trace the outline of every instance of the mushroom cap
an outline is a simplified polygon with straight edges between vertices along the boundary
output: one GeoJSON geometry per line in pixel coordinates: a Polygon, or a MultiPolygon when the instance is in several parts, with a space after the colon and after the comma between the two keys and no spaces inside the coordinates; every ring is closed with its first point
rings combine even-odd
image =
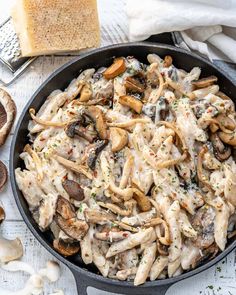
{"type": "Polygon", "coordinates": [[[107,131],[107,126],[105,117],[103,112],[99,107],[95,106],[89,106],[84,110],[83,114],[89,117],[95,124],[95,128],[99,135],[100,139],[107,139],[108,136],[107,131]]]}
{"type": "Polygon", "coordinates": [[[227,160],[231,155],[231,148],[229,146],[225,146],[223,142],[221,140],[217,133],[212,133],[210,136],[210,138],[213,148],[215,156],[218,160],[222,162],[223,161],[227,160]]]}
{"type": "Polygon", "coordinates": [[[67,257],[73,255],[79,252],[80,246],[78,242],[72,243],[68,243],[64,241],[61,239],[55,239],[53,242],[53,246],[56,251],[63,255],[67,257]]]}
{"type": "Polygon", "coordinates": [[[112,146],[112,152],[117,152],[123,149],[128,143],[128,135],[127,131],[121,128],[114,127],[110,127],[110,138],[112,146]]]}
{"type": "Polygon", "coordinates": [[[94,170],[96,165],[96,161],[99,154],[105,147],[108,143],[108,140],[98,140],[94,145],[94,147],[90,149],[89,154],[87,161],[87,163],[88,167],[92,170],[94,170]]]}
{"type": "Polygon", "coordinates": [[[48,278],[50,282],[56,282],[60,277],[60,268],[59,264],[55,261],[53,261],[49,260],[46,265],[46,268],[39,271],[39,274],[48,278]]]}
{"type": "Polygon", "coordinates": [[[23,255],[23,247],[20,239],[18,238],[17,238],[14,240],[9,240],[2,238],[0,240],[0,263],[7,263],[7,262],[21,258],[23,255]]]}
{"type": "Polygon", "coordinates": [[[112,79],[121,74],[125,72],[126,71],[126,67],[124,58],[116,58],[111,66],[106,69],[103,73],[103,76],[107,79],[112,79]]]}
{"type": "Polygon", "coordinates": [[[2,146],[4,144],[9,133],[13,124],[16,114],[16,106],[10,95],[4,89],[0,88],[0,146],[2,146]]]}
{"type": "Polygon", "coordinates": [[[67,219],[65,220],[73,218],[76,216],[75,210],[71,203],[67,200],[61,196],[58,196],[58,198],[56,208],[56,212],[62,216],[62,218],[67,219]]]}
{"type": "Polygon", "coordinates": [[[3,162],[1,160],[0,162],[0,191],[3,188],[7,181],[8,177],[7,169],[3,162]]]}
{"type": "Polygon", "coordinates": [[[56,222],[63,232],[65,232],[68,236],[77,241],[80,241],[86,234],[89,228],[89,226],[86,221],[77,219],[78,218],[65,219],[61,216],[58,213],[55,217],[55,220],[56,222]]]}
{"type": "Polygon", "coordinates": [[[63,187],[70,197],[78,201],[82,201],[85,197],[84,195],[84,191],[81,187],[78,182],[71,180],[67,179],[63,181],[62,184],[63,187]]]}
{"type": "Polygon", "coordinates": [[[218,134],[219,138],[220,136],[221,141],[222,141],[227,144],[234,146],[236,146],[236,133],[235,131],[231,133],[226,133],[222,131],[221,130],[218,134]]]}
{"type": "Polygon", "coordinates": [[[5,219],[5,213],[4,209],[0,206],[0,225],[5,219]]]}

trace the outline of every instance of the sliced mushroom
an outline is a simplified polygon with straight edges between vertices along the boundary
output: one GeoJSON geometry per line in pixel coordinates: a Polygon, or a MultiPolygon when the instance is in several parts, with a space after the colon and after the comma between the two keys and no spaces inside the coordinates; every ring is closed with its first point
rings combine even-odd
{"type": "MultiPolygon", "coordinates": [[[[220,169],[221,165],[220,161],[218,161],[214,155],[209,151],[204,154],[203,165],[204,168],[210,170],[215,170],[220,169]]],[[[201,196],[200,192],[199,194],[198,192],[197,195],[201,196]]],[[[216,150],[214,148],[214,150],[216,154],[216,150]]]]}
{"type": "Polygon", "coordinates": [[[134,78],[129,76],[125,79],[125,83],[124,84],[126,89],[133,92],[142,93],[144,92],[144,86],[141,82],[134,78]]]}
{"type": "Polygon", "coordinates": [[[109,67],[103,72],[103,76],[107,79],[112,79],[121,74],[125,72],[126,70],[125,60],[122,58],[116,58],[111,66],[109,67]]]}
{"type": "Polygon", "coordinates": [[[56,208],[56,212],[61,215],[64,219],[71,219],[76,217],[76,213],[74,208],[70,202],[61,196],[58,196],[57,204],[56,208]]]}
{"type": "Polygon", "coordinates": [[[8,135],[12,127],[16,114],[16,106],[14,102],[11,97],[4,89],[0,88],[0,146],[2,146],[5,142],[8,135]]]}
{"type": "Polygon", "coordinates": [[[112,148],[112,152],[117,152],[123,149],[128,143],[128,135],[127,131],[121,128],[114,127],[110,127],[110,137],[112,148]]]}
{"type": "Polygon", "coordinates": [[[96,130],[97,131],[100,138],[101,139],[107,139],[107,126],[103,111],[98,107],[96,106],[89,106],[84,110],[83,114],[87,116],[94,122],[96,130]]]}
{"type": "Polygon", "coordinates": [[[202,250],[200,254],[196,257],[192,264],[192,268],[196,268],[199,265],[206,261],[208,261],[214,258],[219,251],[219,247],[215,244],[217,243],[213,243],[212,245],[207,248],[202,250]]]}
{"type": "Polygon", "coordinates": [[[114,215],[105,211],[92,209],[85,209],[84,213],[86,221],[89,223],[91,223],[103,225],[115,220],[115,219],[114,215]]]}
{"type": "Polygon", "coordinates": [[[143,103],[139,100],[133,97],[134,96],[125,95],[124,96],[120,96],[119,99],[119,103],[132,109],[139,114],[142,112],[143,103]]]}
{"type": "Polygon", "coordinates": [[[19,238],[13,239],[15,240],[10,240],[2,238],[0,238],[0,265],[1,263],[5,263],[21,258],[23,255],[23,247],[20,239],[19,238]]]}
{"type": "Polygon", "coordinates": [[[226,133],[222,131],[221,130],[218,134],[219,138],[225,143],[233,146],[236,146],[236,132],[228,133],[226,133]]]}
{"type": "Polygon", "coordinates": [[[108,143],[108,140],[100,140],[95,143],[94,147],[89,150],[89,155],[87,160],[87,164],[90,169],[94,170],[95,168],[97,158],[99,154],[105,147],[108,143]]]}
{"type": "Polygon", "coordinates": [[[167,99],[165,97],[161,96],[157,102],[156,106],[155,115],[155,122],[162,121],[164,121],[167,117],[168,116],[170,111],[169,107],[169,103],[167,99]]]}
{"type": "Polygon", "coordinates": [[[82,201],[85,197],[84,195],[84,191],[81,187],[78,182],[71,180],[67,179],[63,181],[62,184],[63,187],[70,197],[78,201],[82,201]]]}
{"type": "Polygon", "coordinates": [[[171,56],[168,55],[164,57],[164,59],[163,66],[166,67],[170,67],[172,64],[173,60],[171,56]]]}
{"type": "Polygon", "coordinates": [[[77,219],[78,218],[64,219],[61,215],[57,214],[55,217],[55,220],[58,225],[64,233],[73,239],[77,241],[80,241],[86,234],[89,228],[89,226],[86,221],[77,219]]]}
{"type": "Polygon", "coordinates": [[[225,146],[221,140],[217,133],[212,133],[210,136],[210,140],[211,140],[214,152],[215,157],[221,162],[227,160],[231,155],[231,148],[229,146],[225,146]]]}
{"type": "Polygon", "coordinates": [[[212,85],[219,80],[218,79],[216,76],[213,75],[208,77],[202,78],[196,81],[192,81],[192,85],[193,85],[197,88],[204,88],[212,85]]]}
{"type": "Polygon", "coordinates": [[[81,124],[85,124],[84,123],[82,120],[82,118],[79,118],[81,119],[71,122],[66,126],[65,131],[68,137],[74,138],[75,137],[81,137],[88,141],[90,143],[92,143],[97,137],[97,132],[92,130],[89,129],[91,129],[89,125],[85,127],[81,124]]]}
{"type": "Polygon", "coordinates": [[[8,176],[7,172],[7,168],[6,167],[3,163],[4,162],[0,161],[0,191],[2,190],[7,181],[8,176]]]}
{"type": "Polygon", "coordinates": [[[215,211],[211,206],[205,205],[199,209],[194,216],[191,223],[193,227],[197,232],[197,238],[194,242],[194,246],[195,245],[201,249],[203,249],[207,248],[214,243],[214,227],[215,211]]]}
{"type": "Polygon", "coordinates": [[[66,257],[71,256],[79,252],[80,248],[79,242],[69,243],[65,242],[61,239],[57,239],[53,241],[53,246],[55,250],[66,257]]]}
{"type": "Polygon", "coordinates": [[[219,114],[216,118],[216,119],[219,123],[219,128],[223,130],[221,131],[225,131],[222,129],[228,129],[226,130],[234,131],[236,127],[236,125],[234,121],[230,118],[224,114],[219,114]],[[222,128],[223,127],[225,128],[222,128]]]}
{"type": "Polygon", "coordinates": [[[89,83],[85,83],[85,84],[82,89],[80,95],[79,101],[83,102],[87,102],[92,96],[92,94],[91,85],[89,83]]]}
{"type": "Polygon", "coordinates": [[[5,219],[5,213],[4,209],[0,206],[0,225],[5,219]]]}
{"type": "Polygon", "coordinates": [[[213,133],[217,132],[219,130],[219,126],[215,123],[211,123],[209,126],[210,131],[213,133]]]}

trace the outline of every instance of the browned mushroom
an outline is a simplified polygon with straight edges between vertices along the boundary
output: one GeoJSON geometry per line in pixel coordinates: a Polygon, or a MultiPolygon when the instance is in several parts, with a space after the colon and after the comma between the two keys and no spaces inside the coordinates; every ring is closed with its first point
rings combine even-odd
{"type": "Polygon", "coordinates": [[[236,146],[236,132],[228,133],[226,133],[222,131],[221,130],[218,134],[220,139],[225,143],[233,146],[236,146]]]}
{"type": "Polygon", "coordinates": [[[124,58],[116,58],[111,66],[106,69],[103,73],[103,76],[107,79],[112,79],[121,74],[125,72],[126,71],[126,67],[124,58]]]}
{"type": "Polygon", "coordinates": [[[68,219],[75,218],[76,216],[75,210],[72,204],[67,200],[61,196],[58,196],[58,198],[56,208],[56,212],[60,215],[65,219],[67,220],[68,219]]]}
{"type": "Polygon", "coordinates": [[[126,95],[122,96],[120,96],[119,99],[119,103],[132,109],[139,114],[142,112],[143,103],[139,100],[132,96],[126,95]]]}
{"type": "Polygon", "coordinates": [[[97,137],[97,132],[90,128],[91,125],[84,126],[82,125],[85,125],[84,118],[82,117],[81,116],[78,120],[71,122],[66,126],[65,131],[68,137],[74,138],[75,137],[81,137],[88,141],[90,143],[92,143],[97,137]]]}
{"type": "Polygon", "coordinates": [[[115,220],[115,216],[112,214],[102,210],[89,209],[85,209],[84,213],[86,221],[89,223],[91,223],[103,225],[115,220]]]}
{"type": "Polygon", "coordinates": [[[107,139],[108,135],[107,134],[107,126],[104,114],[102,110],[99,107],[95,106],[89,106],[84,110],[83,114],[88,117],[94,122],[96,130],[97,131],[100,138],[101,139],[107,139]]]}
{"type": "Polygon", "coordinates": [[[222,162],[223,161],[227,160],[231,155],[231,148],[229,146],[225,146],[219,137],[217,133],[213,133],[210,135],[210,139],[212,143],[214,154],[217,159],[222,162]]]}
{"type": "Polygon", "coordinates": [[[5,213],[4,209],[0,206],[0,225],[5,219],[5,213]]]}
{"type": "Polygon", "coordinates": [[[134,78],[129,76],[125,79],[125,83],[124,84],[126,89],[133,92],[142,93],[144,92],[144,86],[141,82],[134,78]]]}
{"type": "Polygon", "coordinates": [[[89,155],[87,160],[87,164],[90,169],[93,170],[95,169],[96,161],[99,154],[105,147],[108,143],[108,140],[98,140],[94,145],[94,147],[89,150],[89,155]]]}
{"type": "Polygon", "coordinates": [[[197,238],[194,242],[195,245],[201,249],[203,249],[207,248],[214,243],[214,227],[215,211],[212,207],[208,205],[205,205],[199,209],[193,217],[193,218],[191,223],[193,227],[197,232],[197,238]]]}
{"type": "Polygon", "coordinates": [[[14,102],[11,97],[4,89],[0,88],[0,146],[2,146],[5,142],[8,135],[12,127],[16,114],[16,106],[14,102]]]}
{"type": "Polygon", "coordinates": [[[77,219],[78,218],[64,219],[61,215],[57,214],[55,217],[55,220],[57,224],[64,233],[73,239],[77,241],[80,241],[86,234],[89,228],[89,226],[86,221],[77,219]]]}
{"type": "Polygon", "coordinates": [[[92,93],[91,86],[89,83],[85,83],[85,84],[82,89],[80,95],[79,101],[82,102],[86,102],[92,97],[92,93]]]}
{"type": "Polygon", "coordinates": [[[4,162],[0,161],[0,190],[2,190],[7,181],[8,176],[7,172],[7,168],[6,167],[3,163],[4,162]]]}
{"type": "Polygon", "coordinates": [[[166,119],[170,112],[169,102],[168,101],[165,97],[161,96],[157,102],[156,106],[155,115],[155,122],[162,121],[164,121],[166,119]]]}
{"type": "Polygon", "coordinates": [[[164,59],[163,66],[166,67],[170,67],[172,64],[173,60],[171,56],[168,55],[164,57],[164,59]]]}
{"type": "Polygon", "coordinates": [[[84,195],[84,191],[81,187],[78,182],[71,180],[67,179],[63,181],[62,184],[63,187],[70,197],[78,201],[82,201],[85,197],[84,195]]]}
{"type": "Polygon", "coordinates": [[[224,128],[229,129],[227,130],[234,131],[236,127],[236,126],[235,122],[229,117],[224,114],[219,114],[216,118],[219,123],[220,126],[224,126],[224,128]]]}
{"type": "Polygon", "coordinates": [[[197,266],[197,265],[201,264],[205,261],[208,261],[214,258],[219,251],[219,247],[215,244],[217,243],[214,243],[207,248],[202,250],[201,252],[196,258],[193,262],[192,264],[192,268],[196,268],[197,266]]]}
{"type": "Polygon", "coordinates": [[[204,88],[209,86],[215,83],[215,81],[216,83],[218,79],[217,77],[212,75],[212,76],[202,78],[198,80],[192,81],[192,85],[196,87],[197,88],[204,88]]]}
{"type": "Polygon", "coordinates": [[[123,149],[128,143],[128,135],[127,131],[121,128],[114,127],[110,127],[110,137],[112,148],[112,152],[117,152],[123,149]]]}
{"type": "Polygon", "coordinates": [[[61,239],[55,239],[53,242],[53,246],[56,251],[61,254],[65,256],[66,257],[71,256],[79,252],[80,247],[78,242],[70,243],[68,243],[64,241],[61,239]]]}

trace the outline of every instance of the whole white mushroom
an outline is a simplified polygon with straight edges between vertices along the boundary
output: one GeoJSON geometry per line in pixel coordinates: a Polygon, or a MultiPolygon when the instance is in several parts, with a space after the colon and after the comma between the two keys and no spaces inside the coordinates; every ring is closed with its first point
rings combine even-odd
{"type": "Polygon", "coordinates": [[[59,264],[55,261],[48,261],[46,265],[46,268],[39,270],[39,274],[44,277],[47,277],[50,282],[55,282],[59,279],[60,275],[60,268],[59,264]]]}

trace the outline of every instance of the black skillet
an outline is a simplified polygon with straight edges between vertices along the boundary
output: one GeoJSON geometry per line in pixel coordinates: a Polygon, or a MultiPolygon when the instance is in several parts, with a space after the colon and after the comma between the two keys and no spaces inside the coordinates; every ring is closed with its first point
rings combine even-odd
{"type": "Polygon", "coordinates": [[[51,75],[34,94],[23,111],[18,121],[12,142],[10,160],[10,174],[13,193],[20,212],[26,224],[38,241],[53,255],[62,262],[67,265],[74,275],[78,290],[78,295],[85,295],[87,287],[91,286],[105,291],[123,294],[145,295],[164,294],[171,285],[179,281],[197,274],[202,271],[207,269],[218,262],[236,247],[236,241],[229,241],[225,250],[216,257],[210,261],[206,262],[195,269],[173,278],[147,282],[143,285],[138,287],[134,287],[132,282],[123,282],[102,277],[93,265],[86,266],[78,255],[70,258],[65,258],[56,252],[52,247],[52,235],[48,232],[42,233],[35,222],[32,218],[26,202],[21,192],[17,186],[14,173],[15,168],[19,167],[23,167],[23,163],[19,156],[28,140],[27,135],[28,134],[27,127],[30,117],[27,110],[32,107],[38,110],[43,103],[46,97],[54,90],[59,88],[63,90],[73,78],[77,77],[80,71],[89,68],[97,68],[110,65],[114,57],[132,55],[142,62],[147,63],[146,56],[150,53],[155,53],[161,56],[170,55],[173,57],[174,63],[177,67],[189,71],[195,66],[201,67],[203,76],[217,75],[221,89],[236,102],[236,86],[228,76],[210,62],[197,55],[172,46],[143,42],[145,43],[132,43],[120,44],[95,50],[89,53],[77,58],[63,66],[51,75]]]}

